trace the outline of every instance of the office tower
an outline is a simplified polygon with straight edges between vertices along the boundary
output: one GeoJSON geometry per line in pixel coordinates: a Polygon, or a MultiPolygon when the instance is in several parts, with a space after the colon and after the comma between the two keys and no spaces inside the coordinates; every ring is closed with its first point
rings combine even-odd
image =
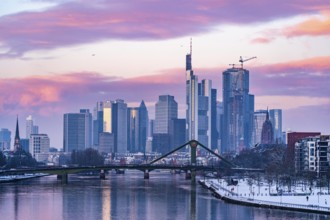
{"type": "Polygon", "coordinates": [[[253,128],[253,132],[252,143],[254,145],[260,144],[261,142],[262,127],[264,122],[266,121],[267,110],[258,110],[254,112],[253,128]]]}
{"type": "Polygon", "coordinates": [[[150,119],[148,125],[149,125],[148,128],[148,137],[153,137],[154,132],[154,128],[155,120],[154,119],[150,119]]]}
{"type": "Polygon", "coordinates": [[[273,127],[274,137],[274,142],[277,143],[283,143],[284,140],[282,138],[282,110],[280,109],[270,109],[269,112],[269,117],[273,127]]]}
{"type": "Polygon", "coordinates": [[[223,128],[223,102],[216,101],[216,129],[218,134],[217,141],[217,148],[219,152],[222,152],[221,147],[221,140],[222,142],[221,136],[223,128]]]}
{"type": "Polygon", "coordinates": [[[18,118],[17,116],[16,128],[14,142],[14,151],[18,151],[16,150],[20,149],[21,145],[20,147],[20,142],[19,129],[18,118]]]}
{"type": "Polygon", "coordinates": [[[31,139],[23,138],[21,140],[20,138],[20,143],[21,147],[25,152],[29,152],[29,140],[31,139]]]}
{"type": "Polygon", "coordinates": [[[95,109],[94,107],[93,118],[93,145],[97,146],[99,143],[99,133],[102,133],[103,131],[103,102],[97,102],[96,105],[95,109]]]}
{"type": "Polygon", "coordinates": [[[178,105],[176,101],[174,100],[174,96],[166,95],[162,95],[158,97],[160,98],[156,104],[155,111],[155,122],[154,133],[161,134],[159,133],[165,134],[169,134],[170,132],[170,120],[172,119],[176,119],[178,115],[178,105]]]}
{"type": "Polygon", "coordinates": [[[198,141],[208,147],[213,149],[217,149],[217,141],[216,120],[216,108],[217,90],[212,88],[212,81],[203,79],[198,85],[198,141]]]}
{"type": "Polygon", "coordinates": [[[30,135],[29,144],[29,151],[34,158],[39,162],[46,162],[48,158],[49,154],[50,142],[50,140],[47,134],[32,134],[30,135]]]}
{"type": "Polygon", "coordinates": [[[168,152],[168,150],[172,148],[172,144],[171,139],[173,140],[173,136],[170,135],[174,133],[171,130],[171,124],[171,120],[176,119],[177,119],[178,113],[178,105],[176,101],[174,100],[174,96],[166,95],[160,95],[159,98],[158,102],[156,103],[155,114],[154,132],[153,139],[153,150],[159,152],[163,153],[168,152]]]}
{"type": "Polygon", "coordinates": [[[129,108],[128,109],[128,148],[129,152],[145,152],[148,124],[148,112],[146,107],[144,101],[142,101],[139,107],[129,108]]]}
{"type": "Polygon", "coordinates": [[[270,120],[269,119],[269,114],[267,109],[266,115],[266,119],[263,124],[262,128],[261,139],[261,144],[273,144],[274,137],[273,126],[270,120]]]}
{"type": "Polygon", "coordinates": [[[7,150],[9,150],[11,145],[11,133],[8,129],[4,128],[3,127],[0,131],[0,151],[7,150]]]}
{"type": "Polygon", "coordinates": [[[148,111],[145,104],[143,100],[142,100],[139,107],[139,146],[138,151],[141,152],[145,152],[147,139],[148,132],[148,128],[149,118],[148,111]]]}
{"type": "Polygon", "coordinates": [[[34,125],[34,123],[33,119],[31,115],[29,115],[26,119],[26,138],[29,139],[31,134],[37,134],[39,133],[38,129],[39,130],[38,126],[34,125]]]}
{"type": "Polygon", "coordinates": [[[213,149],[218,149],[218,144],[219,134],[217,128],[217,90],[215,89],[211,89],[211,143],[210,147],[213,149]]]}
{"type": "Polygon", "coordinates": [[[178,147],[187,142],[186,137],[186,119],[175,119],[177,118],[170,120],[170,127],[171,125],[170,132],[171,132],[170,137],[172,138],[172,142],[170,150],[174,150],[173,149],[178,147]]]}
{"type": "Polygon", "coordinates": [[[103,131],[101,132],[107,132],[111,133],[113,132],[112,127],[112,123],[113,115],[112,108],[113,102],[111,101],[106,101],[104,102],[103,103],[103,131]]]}
{"type": "MultiPolygon", "coordinates": [[[[113,133],[114,137],[114,153],[127,153],[128,149],[127,148],[127,105],[123,100],[117,99],[116,101],[112,103],[110,111],[111,111],[112,117],[110,118],[112,121],[110,130],[105,130],[103,131],[108,132],[113,133]]],[[[106,112],[106,105],[104,105],[104,112],[106,112]]],[[[106,121],[106,118],[103,120],[106,121]]],[[[107,128],[107,126],[104,127],[107,128]]]]}
{"type": "Polygon", "coordinates": [[[194,74],[192,66],[192,44],[190,44],[190,54],[186,54],[186,101],[187,107],[186,114],[187,132],[187,136],[189,140],[197,140],[198,138],[198,77],[194,74]]]}
{"type": "Polygon", "coordinates": [[[99,149],[98,147],[99,152],[104,153],[110,153],[114,152],[114,135],[111,133],[105,132],[101,132],[103,133],[99,133],[99,149]]]}
{"type": "Polygon", "coordinates": [[[131,107],[127,109],[128,115],[128,127],[127,125],[128,130],[127,134],[128,138],[128,144],[127,142],[129,152],[136,152],[140,151],[138,149],[140,140],[139,139],[139,123],[140,125],[139,116],[139,109],[138,107],[132,108],[131,107]]]}
{"type": "Polygon", "coordinates": [[[63,139],[63,147],[65,152],[72,152],[72,150],[83,150],[92,146],[92,116],[88,109],[83,109],[78,113],[70,113],[64,114],[63,139]]]}
{"type": "Polygon", "coordinates": [[[223,94],[224,116],[224,124],[222,134],[222,145],[221,147],[223,152],[238,152],[244,148],[250,147],[252,145],[251,141],[252,135],[253,121],[254,105],[254,96],[249,94],[249,71],[245,69],[239,68],[230,68],[223,72],[223,94]]]}

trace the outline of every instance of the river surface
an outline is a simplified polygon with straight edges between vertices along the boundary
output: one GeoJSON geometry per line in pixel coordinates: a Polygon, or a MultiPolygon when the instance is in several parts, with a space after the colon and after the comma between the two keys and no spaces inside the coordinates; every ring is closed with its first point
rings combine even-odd
{"type": "Polygon", "coordinates": [[[190,180],[185,180],[185,174],[171,174],[165,171],[159,172],[154,171],[150,173],[150,180],[144,180],[142,171],[128,171],[123,175],[111,173],[106,175],[106,180],[101,180],[96,176],[69,175],[69,184],[63,184],[54,176],[50,176],[13,183],[0,184],[0,220],[7,220],[95,220],[118,220],[150,220],[199,219],[203,220],[212,219],[238,220],[267,219],[275,220],[280,219],[291,219],[295,220],[306,219],[328,219],[324,215],[249,207],[229,204],[213,197],[209,191],[201,187],[198,183],[192,184],[190,180]]]}

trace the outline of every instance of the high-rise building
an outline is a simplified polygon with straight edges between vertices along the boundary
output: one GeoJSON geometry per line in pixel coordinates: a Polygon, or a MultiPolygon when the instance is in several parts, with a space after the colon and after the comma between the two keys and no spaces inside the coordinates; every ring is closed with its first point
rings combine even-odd
{"type": "Polygon", "coordinates": [[[230,68],[223,72],[223,95],[224,117],[224,121],[222,135],[222,145],[221,147],[223,152],[239,152],[243,148],[247,148],[252,146],[253,112],[254,114],[254,96],[249,94],[249,71],[245,69],[239,68],[230,68]]]}
{"type": "Polygon", "coordinates": [[[148,132],[148,128],[149,118],[148,111],[145,104],[143,100],[142,100],[139,107],[139,146],[138,151],[141,152],[145,152],[147,139],[148,132]]]}
{"type": "Polygon", "coordinates": [[[110,153],[114,152],[114,135],[111,133],[105,132],[101,132],[103,133],[99,133],[99,149],[98,147],[99,152],[104,153],[110,153]]]}
{"type": "Polygon", "coordinates": [[[208,147],[212,146],[211,145],[211,98],[212,84],[211,80],[207,80],[203,79],[201,83],[198,83],[198,141],[204,145],[208,147]]]}
{"type": "Polygon", "coordinates": [[[217,145],[216,145],[219,152],[222,152],[221,147],[221,136],[223,128],[223,102],[218,102],[217,100],[216,105],[216,128],[218,136],[217,139],[217,145]]]}
{"type": "Polygon", "coordinates": [[[253,128],[253,132],[252,143],[254,145],[260,144],[261,142],[262,127],[264,122],[266,121],[267,111],[268,110],[258,110],[254,112],[253,128]]]}
{"type": "Polygon", "coordinates": [[[101,132],[107,132],[112,133],[113,131],[112,125],[114,123],[112,122],[113,118],[112,106],[114,102],[110,101],[106,101],[104,102],[103,103],[103,131],[101,132]]]}
{"type": "Polygon", "coordinates": [[[171,126],[170,130],[172,133],[170,134],[171,142],[171,148],[168,150],[172,150],[178,147],[187,142],[186,137],[186,120],[184,119],[172,119],[170,123],[171,126]]]}
{"type": "Polygon", "coordinates": [[[270,109],[269,112],[269,117],[273,127],[274,137],[274,142],[277,143],[283,143],[284,141],[282,138],[282,110],[280,109],[270,109]]]}
{"type": "Polygon", "coordinates": [[[11,145],[11,131],[7,130],[9,129],[3,128],[0,131],[0,151],[3,150],[9,150],[11,145]]]}
{"type": "Polygon", "coordinates": [[[190,140],[197,140],[198,138],[198,84],[198,77],[194,74],[192,66],[192,43],[190,46],[190,54],[186,54],[186,100],[187,108],[186,112],[187,134],[187,138],[190,140]]]}
{"type": "MultiPolygon", "coordinates": [[[[112,116],[110,118],[112,122],[111,121],[111,126],[109,130],[105,130],[105,132],[108,132],[113,133],[114,137],[114,153],[127,153],[128,149],[127,142],[127,105],[124,101],[124,100],[117,99],[116,101],[112,103],[111,108],[111,114],[112,116]]],[[[104,104],[104,112],[106,112],[106,107],[104,104]]],[[[107,126],[104,127],[107,128],[107,126]]]]}
{"type": "Polygon", "coordinates": [[[83,150],[92,146],[92,116],[88,109],[83,109],[78,113],[70,113],[64,114],[63,139],[63,143],[64,151],[67,152],[72,152],[72,150],[83,150]]]}
{"type": "Polygon", "coordinates": [[[267,109],[266,115],[266,119],[263,124],[262,126],[261,139],[261,144],[273,144],[274,138],[273,126],[270,120],[269,119],[269,114],[267,109]]]}
{"type": "Polygon", "coordinates": [[[37,134],[39,133],[39,129],[38,126],[34,125],[34,123],[33,119],[31,115],[29,115],[26,119],[26,138],[29,139],[31,134],[37,134]]]}
{"type": "Polygon", "coordinates": [[[176,101],[174,100],[174,96],[166,95],[162,95],[158,97],[160,98],[156,104],[155,111],[155,122],[154,133],[161,134],[169,134],[170,132],[170,121],[173,119],[177,119],[178,115],[178,105],[176,101]]]}
{"type": "Polygon", "coordinates": [[[146,107],[144,101],[142,101],[139,107],[129,108],[128,109],[128,148],[129,152],[145,152],[146,142],[147,138],[148,120],[148,112],[146,107]]]}
{"type": "Polygon", "coordinates": [[[139,141],[140,143],[139,136],[139,123],[140,125],[139,116],[139,108],[137,107],[129,107],[131,108],[127,108],[128,116],[127,121],[128,119],[128,124],[127,126],[128,130],[127,134],[128,138],[128,144],[127,142],[129,152],[138,152],[139,150],[139,141]]]}
{"type": "Polygon", "coordinates": [[[173,126],[171,126],[172,120],[177,119],[178,113],[178,103],[174,100],[174,96],[166,95],[160,95],[157,104],[156,102],[155,115],[154,129],[153,140],[153,150],[158,151],[156,152],[164,153],[171,149],[173,144],[173,130],[173,126]]]}
{"type": "Polygon", "coordinates": [[[29,151],[34,158],[39,162],[45,162],[49,156],[50,140],[47,134],[32,134],[30,135],[29,144],[29,151]]]}
{"type": "Polygon", "coordinates": [[[99,134],[103,132],[103,102],[97,102],[96,105],[95,109],[94,107],[93,118],[93,145],[97,146],[99,143],[99,134]]]}
{"type": "Polygon", "coordinates": [[[214,149],[218,149],[218,145],[219,133],[217,129],[217,90],[215,89],[211,89],[211,143],[210,147],[214,150],[214,149]]]}

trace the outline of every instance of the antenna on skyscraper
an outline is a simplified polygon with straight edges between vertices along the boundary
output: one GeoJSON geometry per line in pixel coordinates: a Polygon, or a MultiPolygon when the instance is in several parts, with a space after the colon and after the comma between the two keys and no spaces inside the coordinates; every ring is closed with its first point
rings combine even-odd
{"type": "Polygon", "coordinates": [[[190,54],[192,57],[192,38],[190,38],[190,54]]]}

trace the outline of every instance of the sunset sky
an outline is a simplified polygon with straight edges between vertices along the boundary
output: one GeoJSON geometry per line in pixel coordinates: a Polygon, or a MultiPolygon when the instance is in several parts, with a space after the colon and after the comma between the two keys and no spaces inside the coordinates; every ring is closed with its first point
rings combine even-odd
{"type": "Polygon", "coordinates": [[[39,128],[39,132],[48,134],[53,147],[62,148],[63,113],[77,112],[82,108],[92,109],[97,101],[123,99],[132,107],[137,106],[142,99],[146,102],[151,118],[154,118],[154,105],[160,95],[174,95],[179,104],[179,117],[185,117],[185,56],[189,51],[190,37],[193,42],[193,68],[200,79],[212,79],[214,87],[218,89],[218,100],[222,101],[222,73],[231,63],[237,64],[240,56],[246,58],[258,56],[243,65],[250,70],[250,93],[255,95],[255,109],[278,108],[283,109],[283,129],[297,131],[318,131],[330,135],[330,0],[249,0],[245,1],[229,0],[179,0],[173,1],[155,0],[0,0],[0,128],[7,128],[14,133],[16,116],[19,116],[21,137],[25,137],[25,118],[31,114],[39,128]]]}

